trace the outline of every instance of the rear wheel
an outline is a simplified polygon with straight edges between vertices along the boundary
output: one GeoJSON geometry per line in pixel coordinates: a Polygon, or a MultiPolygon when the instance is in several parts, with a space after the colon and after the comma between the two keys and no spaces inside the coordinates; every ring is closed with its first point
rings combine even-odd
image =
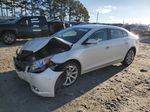
{"type": "Polygon", "coordinates": [[[12,44],[16,42],[16,35],[10,32],[7,32],[2,35],[2,39],[3,43],[8,44],[10,44],[8,45],[12,44]]]}
{"type": "Polygon", "coordinates": [[[122,63],[123,65],[128,66],[133,62],[135,55],[135,50],[134,49],[130,49],[127,53],[125,58],[123,62],[122,63]]]}

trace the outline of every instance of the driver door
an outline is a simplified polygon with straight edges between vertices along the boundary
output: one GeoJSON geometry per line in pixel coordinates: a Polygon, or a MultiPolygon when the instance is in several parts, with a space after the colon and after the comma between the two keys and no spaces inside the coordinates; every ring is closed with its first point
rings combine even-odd
{"type": "Polygon", "coordinates": [[[86,41],[84,45],[83,44],[83,49],[84,49],[82,54],[83,60],[82,58],[83,66],[82,64],[83,68],[83,72],[87,72],[97,68],[99,68],[99,66],[103,65],[109,62],[110,60],[109,56],[110,57],[109,51],[110,52],[108,36],[108,30],[106,29],[102,29],[100,30],[99,30],[92,34],[88,39],[93,39],[97,40],[98,43],[94,44],[86,44],[86,41]]]}
{"type": "Polygon", "coordinates": [[[32,37],[32,32],[31,27],[30,23],[31,25],[29,18],[23,18],[18,22],[17,26],[18,25],[17,29],[18,27],[18,31],[19,37],[25,38],[29,38],[32,37]]]}

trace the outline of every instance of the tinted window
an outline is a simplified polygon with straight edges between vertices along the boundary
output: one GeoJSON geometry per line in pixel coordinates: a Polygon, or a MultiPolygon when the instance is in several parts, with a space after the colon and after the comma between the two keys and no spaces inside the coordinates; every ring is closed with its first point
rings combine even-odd
{"type": "Polygon", "coordinates": [[[90,38],[93,39],[99,40],[100,41],[107,40],[107,29],[103,29],[103,30],[96,31],[96,32],[92,34],[90,38]]]}
{"type": "Polygon", "coordinates": [[[48,24],[46,19],[44,17],[40,17],[39,19],[41,27],[43,25],[47,25],[48,24]]]}
{"type": "Polygon", "coordinates": [[[54,37],[58,37],[64,40],[68,41],[72,43],[75,43],[81,39],[86,33],[90,31],[90,29],[88,28],[82,28],[76,27],[74,28],[73,26],[72,28],[68,28],[61,31],[53,35],[54,37]]]}
{"type": "Polygon", "coordinates": [[[24,18],[25,19],[23,19],[20,21],[20,25],[29,25],[29,20],[24,18]]]}
{"type": "Polygon", "coordinates": [[[128,33],[124,31],[122,31],[124,37],[127,37],[128,35],[128,33]]]}
{"type": "Polygon", "coordinates": [[[121,38],[124,37],[124,36],[121,30],[113,29],[110,30],[111,39],[121,38]]]}

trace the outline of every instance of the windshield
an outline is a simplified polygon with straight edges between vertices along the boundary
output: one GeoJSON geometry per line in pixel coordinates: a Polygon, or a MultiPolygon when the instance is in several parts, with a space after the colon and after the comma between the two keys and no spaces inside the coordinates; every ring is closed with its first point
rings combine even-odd
{"type": "Polygon", "coordinates": [[[17,22],[19,19],[20,18],[17,18],[13,19],[9,19],[1,20],[0,23],[5,23],[3,24],[8,23],[12,23],[12,24],[17,22]]]}
{"type": "Polygon", "coordinates": [[[17,18],[9,20],[9,22],[14,23],[16,23],[19,19],[20,21],[20,18],[17,18]]]}
{"type": "Polygon", "coordinates": [[[85,28],[75,27],[71,27],[73,28],[68,28],[61,31],[53,35],[55,37],[57,37],[69,42],[73,43],[73,44],[80,40],[86,33],[90,31],[90,28],[85,28]]]}

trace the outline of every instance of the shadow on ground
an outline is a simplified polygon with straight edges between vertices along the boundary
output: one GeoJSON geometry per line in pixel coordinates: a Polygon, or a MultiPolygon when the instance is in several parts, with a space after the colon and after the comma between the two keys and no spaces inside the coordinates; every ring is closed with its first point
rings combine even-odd
{"type": "Polygon", "coordinates": [[[121,66],[113,65],[108,67],[107,67],[88,73],[81,76],[79,78],[75,84],[67,88],[63,88],[57,92],[56,97],[52,98],[46,98],[35,95],[30,89],[29,84],[24,81],[19,79],[15,71],[11,71],[3,73],[0,73],[0,112],[49,112],[55,110],[67,103],[84,94],[98,85],[102,83],[118,73],[118,72],[122,71],[125,67],[121,66]]]}
{"type": "Polygon", "coordinates": [[[1,42],[0,43],[0,48],[7,48],[12,47],[25,45],[24,44],[29,40],[25,39],[20,39],[16,41],[17,42],[11,45],[7,45],[1,42]]]}

